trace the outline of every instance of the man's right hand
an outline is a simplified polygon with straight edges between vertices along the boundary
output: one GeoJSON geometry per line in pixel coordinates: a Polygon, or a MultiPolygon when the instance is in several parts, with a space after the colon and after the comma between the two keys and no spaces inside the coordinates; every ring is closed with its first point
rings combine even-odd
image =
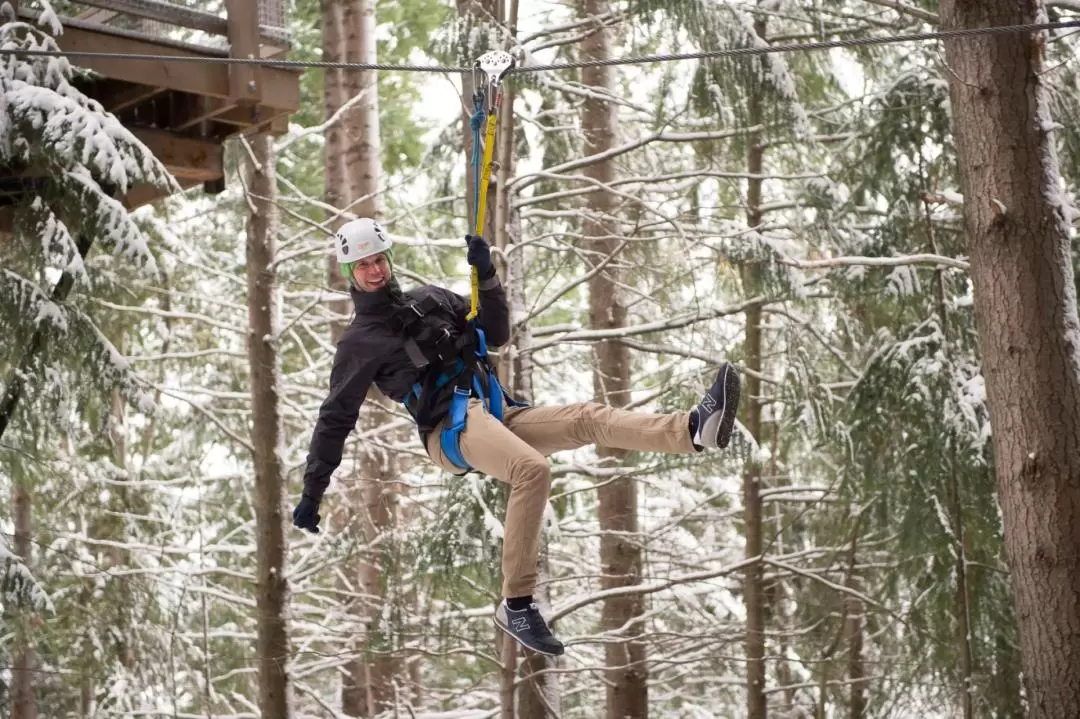
{"type": "Polygon", "coordinates": [[[467,262],[471,265],[477,268],[479,279],[483,280],[488,279],[496,273],[491,259],[490,248],[488,244],[482,236],[466,235],[466,240],[468,248],[467,253],[467,262]]]}
{"type": "Polygon", "coordinates": [[[318,512],[320,501],[304,493],[302,498],[293,511],[293,520],[294,526],[308,531],[317,535],[320,531],[318,527],[321,517],[318,512]]]}

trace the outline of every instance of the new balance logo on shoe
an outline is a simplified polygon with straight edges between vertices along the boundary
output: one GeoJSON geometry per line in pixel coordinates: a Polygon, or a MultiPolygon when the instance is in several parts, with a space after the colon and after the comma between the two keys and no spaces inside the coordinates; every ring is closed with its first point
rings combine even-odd
{"type": "Polygon", "coordinates": [[[711,413],[715,409],[716,405],[716,401],[711,394],[706,394],[703,398],[701,402],[701,406],[705,413],[711,413]]]}
{"type": "Polygon", "coordinates": [[[552,635],[544,619],[535,603],[523,610],[510,610],[504,600],[496,609],[494,619],[496,626],[526,648],[532,651],[551,656],[564,654],[564,645],[552,635]]]}

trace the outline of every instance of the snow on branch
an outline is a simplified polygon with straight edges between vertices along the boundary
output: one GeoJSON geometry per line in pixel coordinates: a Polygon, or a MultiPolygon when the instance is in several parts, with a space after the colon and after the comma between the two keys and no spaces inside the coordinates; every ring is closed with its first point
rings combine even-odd
{"type": "Polygon", "coordinates": [[[3,94],[0,100],[0,150],[5,160],[31,166],[42,164],[55,170],[84,167],[97,178],[125,194],[135,183],[142,182],[174,190],[178,189],[171,175],[142,143],[97,103],[83,96],[65,81],[54,88],[26,83],[20,80],[8,79],[2,85],[3,94]]]}
{"type": "Polygon", "coordinates": [[[69,325],[66,310],[50,300],[37,284],[17,273],[0,267],[0,296],[6,296],[15,311],[23,317],[30,318],[35,325],[45,321],[51,323],[59,332],[66,332],[69,325]]]}
{"type": "Polygon", "coordinates": [[[5,545],[3,534],[0,532],[0,600],[4,605],[27,606],[39,611],[43,609],[52,612],[56,611],[48,595],[32,574],[21,558],[11,552],[5,545]]]}
{"type": "Polygon", "coordinates": [[[84,167],[79,167],[65,173],[67,179],[84,204],[84,224],[83,231],[113,247],[116,253],[132,260],[136,266],[153,274],[157,273],[156,261],[150,250],[145,233],[119,201],[101,192],[100,188],[84,167]]]}
{"type": "Polygon", "coordinates": [[[61,271],[69,273],[77,281],[86,281],[87,277],[84,262],[76,241],[65,224],[40,197],[36,197],[17,217],[16,224],[28,230],[24,233],[39,239],[46,265],[55,258],[61,271]]]}
{"type": "Polygon", "coordinates": [[[676,329],[707,320],[744,313],[749,307],[762,304],[766,301],[764,297],[755,297],[743,302],[684,314],[669,319],[643,323],[618,328],[590,330],[573,328],[569,329],[564,325],[553,327],[538,327],[533,330],[533,337],[558,334],[555,339],[520,350],[521,353],[534,352],[547,347],[567,342],[593,341],[618,338],[655,332],[676,329]]]}
{"type": "Polygon", "coordinates": [[[820,260],[798,260],[786,257],[777,260],[778,263],[801,269],[829,269],[843,267],[863,266],[868,267],[897,267],[922,264],[946,267],[968,271],[970,266],[967,261],[929,253],[921,253],[910,255],[886,257],[839,256],[820,260]]]}
{"type": "MultiPolygon", "coordinates": [[[[808,114],[799,99],[794,78],[784,57],[774,52],[758,57],[764,72],[764,78],[784,104],[793,124],[793,133],[799,140],[811,140],[814,134],[808,114]]],[[[743,40],[746,46],[758,49],[767,49],[770,45],[756,33],[754,18],[734,5],[726,6],[735,15],[740,28],[745,36],[743,40]]]]}
{"type": "MultiPolygon", "coordinates": [[[[45,176],[44,186],[35,193],[27,193],[34,224],[20,227],[20,233],[39,232],[46,255],[56,251],[63,259],[64,269],[83,279],[82,257],[78,257],[72,235],[84,234],[110,245],[141,268],[155,273],[156,267],[145,237],[116,197],[124,195],[137,184],[146,184],[176,192],[181,188],[154,154],[110,113],[71,84],[75,71],[65,58],[26,58],[12,54],[0,60],[0,164],[26,170],[29,178],[45,176]]],[[[0,26],[0,49],[59,50],[54,39],[28,23],[10,22],[0,26]]],[[[46,1],[43,21],[48,24],[53,11],[46,1]]]]}
{"type": "Polygon", "coordinates": [[[126,401],[146,415],[151,416],[155,413],[156,403],[152,392],[142,389],[139,376],[132,370],[129,362],[101,331],[90,317],[74,307],[69,313],[72,326],[81,340],[82,356],[88,359],[96,370],[93,374],[94,380],[105,390],[117,388],[126,401]]]}

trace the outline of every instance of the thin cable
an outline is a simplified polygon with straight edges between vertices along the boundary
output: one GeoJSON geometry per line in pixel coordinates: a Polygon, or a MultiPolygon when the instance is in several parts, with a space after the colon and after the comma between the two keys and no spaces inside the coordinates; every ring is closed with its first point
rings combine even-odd
{"type": "Polygon", "coordinates": [[[511,73],[580,68],[591,66],[654,63],[695,59],[750,56],[838,48],[868,46],[988,35],[1032,32],[1080,27],[1080,20],[1061,22],[950,30],[875,38],[864,38],[771,45],[762,47],[749,47],[687,53],[673,53],[648,56],[550,64],[515,68],[511,73]]]}
{"type": "MultiPolygon", "coordinates": [[[[1080,20],[1065,21],[981,28],[947,30],[874,38],[860,38],[693,52],[661,54],[637,57],[523,66],[518,66],[509,71],[510,75],[547,71],[590,67],[669,62],[696,59],[753,56],[838,48],[859,47],[991,35],[1012,34],[1074,28],[1080,28],[1080,20]]],[[[193,63],[247,65],[282,68],[312,68],[401,72],[461,73],[473,71],[473,67],[316,61],[204,56],[183,56],[148,54],[16,49],[0,49],[0,55],[17,55],[31,57],[93,58],[138,61],[159,61],[171,63],[193,63]]]]}

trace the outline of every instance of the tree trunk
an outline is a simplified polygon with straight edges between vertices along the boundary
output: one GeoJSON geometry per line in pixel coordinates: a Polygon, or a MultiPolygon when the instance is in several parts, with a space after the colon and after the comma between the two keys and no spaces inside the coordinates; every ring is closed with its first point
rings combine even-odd
{"type": "MultiPolygon", "coordinates": [[[[644,718],[648,715],[647,671],[640,619],[644,613],[644,600],[640,593],[605,599],[601,617],[602,629],[613,634],[605,645],[606,715],[609,719],[644,718]]],[[[598,489],[602,588],[608,589],[641,583],[642,553],[638,535],[637,486],[634,479],[626,476],[604,484],[598,489]]],[[[614,339],[595,344],[594,399],[617,407],[626,405],[630,397],[630,361],[628,347],[614,339]]],[[[590,193],[582,230],[592,254],[588,261],[592,267],[617,250],[616,199],[610,191],[590,193]]],[[[613,261],[589,281],[590,328],[611,329],[626,326],[626,311],[618,292],[619,271],[613,261]]],[[[583,102],[582,124],[585,156],[608,151],[614,145],[617,128],[616,106],[600,98],[590,97],[583,102]]],[[[590,29],[581,45],[581,60],[606,60],[612,57],[612,29],[598,26],[590,29]]],[[[582,85],[599,89],[600,94],[614,92],[612,69],[606,65],[582,68],[582,85]]],[[[615,168],[609,160],[586,166],[584,175],[606,186],[614,180],[615,168]]],[[[583,13],[586,18],[606,15],[610,10],[608,0],[583,0],[583,13]]],[[[600,457],[624,458],[626,451],[597,448],[600,457]]]]}
{"type": "Polygon", "coordinates": [[[247,263],[249,328],[248,345],[251,373],[252,415],[252,443],[254,452],[257,568],[257,656],[259,660],[259,707],[264,719],[286,719],[289,715],[289,679],[287,669],[289,649],[286,628],[287,583],[284,574],[285,544],[282,501],[283,471],[278,451],[281,445],[281,420],[278,402],[279,378],[276,278],[274,264],[277,232],[275,159],[272,138],[264,133],[252,138],[253,159],[247,161],[250,212],[247,231],[247,263]]]}
{"type": "MultiPolygon", "coordinates": [[[[393,627],[382,625],[380,617],[383,608],[390,600],[382,575],[389,565],[386,544],[377,540],[392,527],[396,514],[396,500],[394,458],[382,450],[371,448],[365,452],[362,477],[357,477],[360,492],[350,492],[348,506],[360,521],[359,528],[366,545],[381,547],[362,553],[356,566],[361,593],[366,599],[355,607],[367,629],[364,656],[353,660],[347,666],[348,678],[343,693],[343,710],[347,715],[369,717],[393,707],[395,700],[395,678],[402,664],[389,653],[393,627]]],[[[344,124],[347,188],[346,204],[357,216],[377,218],[379,213],[378,188],[380,173],[380,133],[377,76],[375,71],[350,70],[345,73],[346,96],[351,99],[362,93],[363,97],[346,114],[344,124]]],[[[375,0],[349,0],[344,14],[347,58],[350,62],[373,63],[377,60],[375,0]]],[[[371,429],[387,423],[392,417],[380,406],[384,395],[372,388],[362,422],[365,428],[371,429]]]]}
{"type": "MultiPolygon", "coordinates": [[[[764,653],[766,600],[763,585],[763,570],[761,562],[755,562],[745,569],[743,583],[746,614],[745,640],[748,719],[765,719],[767,712],[764,653]]],[[[756,305],[746,311],[745,360],[748,371],[743,378],[746,428],[754,438],[762,437],[762,412],[760,375],[763,355],[761,323],[762,319],[761,307],[756,305]]],[[[761,464],[752,459],[745,470],[743,491],[744,513],[745,557],[749,559],[759,557],[763,550],[763,511],[760,496],[761,464]]],[[[747,224],[751,229],[762,224],[762,183],[760,179],[749,179],[747,194],[747,224]]],[[[764,149],[761,135],[755,131],[747,137],[748,149],[747,171],[753,177],[762,175],[764,165],[764,149]]],[[[753,297],[759,293],[762,269],[755,263],[742,268],[744,296],[753,297]]],[[[761,124],[763,113],[759,90],[752,88],[749,103],[749,125],[754,126],[761,124]]],[[[755,29],[759,37],[765,38],[766,26],[764,19],[756,19],[755,29]]]]}
{"type": "MultiPolygon", "coordinates": [[[[17,627],[12,671],[13,687],[12,719],[38,719],[35,686],[36,655],[33,644],[29,611],[19,618],[17,627]]],[[[13,548],[14,552],[29,569],[31,565],[32,556],[31,545],[32,518],[31,497],[25,486],[25,479],[15,477],[12,500],[13,504],[14,535],[13,548]]]]}
{"type": "Polygon", "coordinates": [[[517,715],[515,698],[516,694],[515,690],[517,671],[518,645],[509,635],[500,631],[496,631],[496,644],[501,661],[499,673],[500,677],[499,687],[500,701],[500,719],[516,719],[517,715]]]}
{"type": "MultiPolygon", "coordinates": [[[[343,209],[346,197],[350,194],[345,162],[346,132],[340,119],[324,130],[324,201],[332,208],[343,209]]],[[[322,0],[322,60],[329,62],[344,62],[345,58],[343,39],[344,33],[344,9],[342,0],[322,0]]],[[[327,68],[324,75],[324,122],[328,121],[346,101],[343,70],[327,68]]],[[[338,292],[348,293],[348,282],[339,272],[336,257],[331,253],[327,258],[327,276],[329,288],[338,292]]],[[[347,296],[330,302],[331,311],[338,317],[343,318],[349,315],[351,303],[347,296]]],[[[336,345],[347,322],[342,319],[331,324],[331,339],[336,345]]],[[[336,229],[344,222],[339,215],[330,214],[327,218],[330,229],[336,229]]]]}
{"type": "MultiPolygon", "coordinates": [[[[849,719],[863,719],[866,715],[866,674],[863,654],[864,636],[864,618],[865,606],[863,601],[852,593],[843,596],[845,621],[845,634],[848,656],[848,679],[850,683],[849,719]]],[[[857,544],[853,537],[849,554],[849,567],[847,585],[853,592],[861,592],[861,583],[856,574],[857,544]]]]}
{"type": "MultiPolygon", "coordinates": [[[[1080,329],[1070,248],[1070,219],[1064,201],[1044,78],[1044,35],[1009,33],[948,40],[945,44],[972,276],[976,314],[991,423],[1005,544],[1011,568],[1025,683],[1031,718],[1080,717],[1080,521],[1080,329]]],[[[1046,20],[1038,0],[997,1],[945,0],[940,9],[944,29],[1002,26],[1046,20]]]]}
{"type": "MultiPolygon", "coordinates": [[[[344,74],[346,101],[362,94],[364,98],[349,110],[345,118],[345,164],[351,190],[349,197],[350,208],[359,216],[376,217],[380,161],[379,107],[376,70],[348,70],[344,74]]],[[[348,0],[344,14],[346,45],[346,58],[348,62],[369,64],[377,62],[375,0],[348,0]]]]}

